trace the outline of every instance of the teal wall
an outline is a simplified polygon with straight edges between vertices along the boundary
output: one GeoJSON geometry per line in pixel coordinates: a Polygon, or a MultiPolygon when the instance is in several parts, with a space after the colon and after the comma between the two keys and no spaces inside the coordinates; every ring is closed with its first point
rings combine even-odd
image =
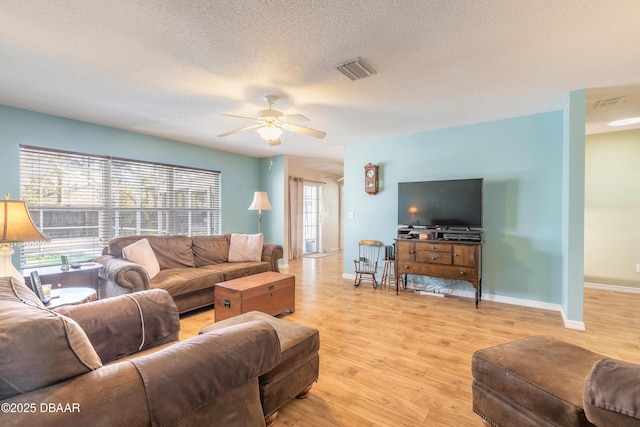
{"type": "Polygon", "coordinates": [[[260,162],[260,187],[258,191],[266,191],[273,210],[263,212],[262,232],[264,233],[264,241],[270,243],[277,242],[281,245],[284,240],[285,231],[284,229],[285,225],[284,221],[285,215],[285,188],[284,156],[280,155],[272,158],[263,158],[260,162]]]}
{"type": "Polygon", "coordinates": [[[9,192],[15,198],[19,197],[19,144],[104,155],[180,165],[220,171],[222,175],[222,232],[256,232],[257,222],[253,212],[247,210],[253,197],[253,192],[260,187],[262,160],[249,157],[159,138],[148,136],[7,107],[0,106],[0,145],[2,152],[0,159],[0,192],[4,193],[9,192]]]}
{"type": "Polygon", "coordinates": [[[484,198],[483,293],[557,304],[562,304],[563,268],[562,236],[563,224],[562,182],[563,172],[563,110],[534,115],[359,143],[345,146],[344,229],[344,274],[353,274],[353,261],[357,256],[357,241],[361,239],[377,239],[392,245],[397,225],[397,182],[484,177],[484,198]],[[380,192],[372,197],[364,192],[364,165],[370,162],[380,165],[380,192]],[[349,220],[349,212],[353,212],[354,218],[349,220]]]}

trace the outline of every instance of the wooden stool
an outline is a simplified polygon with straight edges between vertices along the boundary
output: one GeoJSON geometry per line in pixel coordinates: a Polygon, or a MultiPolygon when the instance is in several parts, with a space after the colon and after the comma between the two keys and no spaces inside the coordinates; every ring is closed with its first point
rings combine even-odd
{"type": "Polygon", "coordinates": [[[389,260],[385,259],[383,269],[381,283],[381,288],[385,286],[385,283],[389,290],[392,284],[391,283],[395,281],[395,260],[389,260]]]}

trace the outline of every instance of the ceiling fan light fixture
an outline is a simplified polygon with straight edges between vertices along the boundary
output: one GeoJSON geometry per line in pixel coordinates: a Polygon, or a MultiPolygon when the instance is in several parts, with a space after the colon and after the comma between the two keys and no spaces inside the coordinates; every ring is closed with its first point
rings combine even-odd
{"type": "Polygon", "coordinates": [[[278,140],[281,135],[283,134],[283,130],[276,126],[272,123],[266,123],[265,126],[258,128],[257,131],[261,138],[268,142],[269,141],[273,141],[278,140]]]}

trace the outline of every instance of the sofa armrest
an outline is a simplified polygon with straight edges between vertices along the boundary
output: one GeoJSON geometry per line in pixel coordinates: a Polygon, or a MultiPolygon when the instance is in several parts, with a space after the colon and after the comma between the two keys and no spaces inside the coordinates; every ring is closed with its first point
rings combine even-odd
{"type": "Polygon", "coordinates": [[[271,244],[267,243],[263,244],[262,261],[271,263],[271,270],[275,272],[279,272],[279,267],[278,260],[283,258],[283,246],[276,244],[271,244]]]}
{"type": "Polygon", "coordinates": [[[640,380],[640,365],[629,362],[609,358],[605,358],[596,363],[586,378],[583,399],[584,410],[588,420],[592,423],[599,426],[637,426],[640,422],[640,380]]]}
{"type": "Polygon", "coordinates": [[[54,310],[76,321],[84,331],[104,364],[105,363],[178,339],[180,327],[178,311],[170,294],[164,290],[154,289],[78,305],[63,306],[54,310]]]}
{"type": "Polygon", "coordinates": [[[150,279],[146,270],[140,265],[127,260],[115,257],[111,255],[102,255],[94,260],[103,265],[101,274],[107,279],[121,287],[125,288],[130,292],[136,292],[150,289],[150,279]]]}
{"type": "Polygon", "coordinates": [[[152,425],[165,425],[170,421],[176,421],[198,408],[207,406],[217,398],[253,380],[256,388],[255,392],[257,398],[257,377],[275,367],[280,361],[281,355],[279,338],[273,327],[263,321],[252,321],[197,336],[173,345],[158,352],[132,360],[144,382],[152,425]]]}

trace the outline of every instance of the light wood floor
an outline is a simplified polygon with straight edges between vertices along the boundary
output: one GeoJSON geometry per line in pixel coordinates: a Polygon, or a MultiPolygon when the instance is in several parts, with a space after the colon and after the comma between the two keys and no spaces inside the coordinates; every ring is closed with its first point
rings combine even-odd
{"type": "MultiPolygon", "coordinates": [[[[352,280],[342,279],[342,254],[336,254],[323,258],[294,260],[284,272],[296,275],[296,313],[280,316],[283,320],[306,324],[319,329],[321,339],[319,380],[314,386],[308,399],[292,401],[280,411],[273,426],[322,427],[327,426],[482,426],[480,419],[471,410],[471,357],[475,350],[536,334],[551,335],[610,356],[640,363],[640,295],[592,290],[585,290],[585,332],[565,329],[560,313],[498,303],[482,301],[479,309],[475,310],[473,300],[460,297],[436,297],[419,295],[408,290],[396,297],[395,290],[373,289],[368,283],[354,289],[352,280]]],[[[196,335],[201,327],[214,322],[213,310],[209,309],[183,317],[181,339],[196,335]]]]}

